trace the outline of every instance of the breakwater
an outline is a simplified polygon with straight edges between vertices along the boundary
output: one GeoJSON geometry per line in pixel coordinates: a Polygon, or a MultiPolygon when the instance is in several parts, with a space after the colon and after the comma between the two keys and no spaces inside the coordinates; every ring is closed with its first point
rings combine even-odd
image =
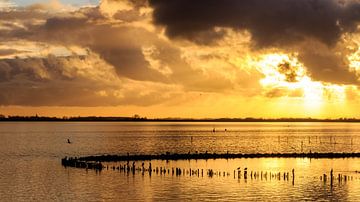
{"type": "Polygon", "coordinates": [[[360,153],[307,153],[265,153],[243,154],[225,153],[221,154],[213,153],[190,153],[184,154],[170,153],[168,152],[164,154],[152,155],[135,154],[133,155],[128,154],[126,155],[111,155],[89,156],[82,157],[76,158],[80,161],[106,162],[127,161],[137,161],[160,160],[188,160],[225,159],[250,158],[315,158],[313,159],[327,158],[331,159],[336,158],[360,158],[360,153]]]}
{"type": "MultiPolygon", "coordinates": [[[[154,162],[150,161],[145,161],[131,160],[116,162],[102,163],[99,161],[85,161],[83,156],[82,158],[63,158],[62,161],[63,166],[68,167],[73,167],[86,169],[93,169],[97,171],[106,170],[112,171],[111,170],[130,175],[140,174],[145,175],[146,174],[150,176],[155,175],[165,176],[165,175],[178,177],[182,176],[199,177],[224,177],[247,181],[247,180],[270,181],[274,180],[281,181],[288,181],[295,185],[295,172],[294,168],[286,171],[264,170],[260,169],[254,170],[247,169],[246,164],[236,168],[223,170],[218,169],[199,167],[189,167],[185,168],[178,167],[174,167],[170,165],[153,165],[154,162]]],[[[355,180],[360,180],[359,176],[360,172],[355,170],[345,171],[336,170],[336,174],[330,166],[329,168],[330,172],[322,174],[318,179],[326,184],[330,184],[332,187],[336,180],[340,184],[355,180]]],[[[302,180],[305,178],[317,178],[317,176],[305,174],[300,175],[302,176],[298,176],[298,180],[302,180]]],[[[133,158],[134,157],[129,155],[127,159],[133,158]]]]}
{"type": "MultiPolygon", "coordinates": [[[[287,153],[245,154],[233,154],[227,153],[221,154],[211,153],[195,153],[179,154],[166,152],[168,153],[156,155],[111,155],[93,156],[62,158],[62,165],[66,167],[73,167],[87,169],[93,169],[97,171],[106,170],[111,170],[126,174],[159,175],[179,176],[216,177],[228,177],[240,180],[256,180],[265,181],[269,180],[288,181],[294,185],[295,181],[295,170],[288,171],[260,170],[251,170],[244,166],[236,168],[223,170],[215,169],[210,167],[204,168],[189,167],[185,168],[177,167],[173,167],[169,165],[152,165],[152,160],[164,160],[168,161],[175,160],[220,159],[253,158],[307,158],[322,159],[326,158],[330,159],[339,158],[360,158],[360,153],[287,153]]],[[[319,179],[323,182],[332,186],[336,181],[340,184],[355,180],[360,180],[359,176],[360,172],[355,170],[345,171],[336,170],[336,174],[330,166],[329,168],[330,172],[326,172],[319,176],[307,175],[302,175],[297,178],[301,180],[305,178],[314,177],[319,179]]]]}
{"type": "Polygon", "coordinates": [[[264,153],[244,154],[222,153],[224,154],[210,153],[193,153],[181,154],[166,152],[165,154],[151,155],[136,154],[132,155],[129,154],[125,155],[105,155],[95,156],[73,157],[66,157],[61,160],[63,166],[68,167],[74,167],[100,170],[104,167],[101,162],[141,161],[162,160],[196,160],[219,159],[228,159],[251,158],[312,158],[317,159],[326,158],[330,159],[339,158],[360,158],[360,153],[295,153],[264,153]]]}

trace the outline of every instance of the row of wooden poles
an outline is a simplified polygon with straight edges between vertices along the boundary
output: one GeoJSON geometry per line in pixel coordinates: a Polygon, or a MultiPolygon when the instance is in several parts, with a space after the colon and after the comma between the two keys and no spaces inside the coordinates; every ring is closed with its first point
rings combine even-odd
{"type": "MultiPolygon", "coordinates": [[[[62,161],[62,165],[66,167],[72,167],[89,169],[93,169],[97,171],[101,171],[102,169],[113,170],[118,170],[119,172],[130,173],[134,174],[137,172],[144,174],[146,171],[150,176],[153,174],[159,175],[186,176],[184,175],[192,176],[203,177],[204,175],[210,177],[230,177],[231,173],[228,171],[223,171],[212,169],[194,169],[190,168],[186,169],[177,167],[165,168],[167,167],[153,167],[150,161],[148,167],[145,167],[144,161],[141,165],[141,167],[136,167],[135,161],[130,165],[129,160],[126,164],[114,165],[108,165],[104,166],[101,162],[92,162],[80,161],[76,158],[63,158],[62,161]]],[[[250,171],[246,168],[242,169],[239,167],[233,171],[233,178],[241,179],[248,180],[246,179],[257,180],[279,180],[290,181],[291,179],[293,186],[295,179],[295,171],[293,168],[291,172],[252,171],[250,171]]],[[[325,183],[329,181],[331,186],[333,185],[334,181],[338,181],[340,183],[350,181],[357,179],[352,176],[342,174],[334,175],[333,169],[331,169],[330,174],[323,174],[319,179],[325,183]]],[[[360,171],[355,171],[355,173],[360,173],[360,171]]]]}
{"type": "MultiPolygon", "coordinates": [[[[336,141],[336,137],[329,136],[329,137],[308,136],[307,138],[303,137],[301,140],[302,144],[303,143],[307,142],[305,140],[307,139],[310,145],[315,138],[315,143],[319,142],[321,144],[339,144],[354,145],[353,139],[351,136],[350,139],[348,141],[342,142],[338,142],[336,141]]],[[[289,138],[287,135],[286,137],[278,136],[278,143],[283,142],[289,143],[289,138]],[[286,141],[283,140],[285,137],[286,141]]]]}
{"type": "MultiPolygon", "coordinates": [[[[223,177],[227,177],[231,176],[231,173],[227,171],[223,171],[211,169],[195,169],[189,168],[187,169],[175,167],[170,168],[162,167],[155,167],[153,168],[151,162],[146,169],[143,162],[141,167],[136,167],[134,161],[131,166],[128,161],[126,164],[115,166],[111,166],[107,165],[106,168],[108,170],[117,170],[120,172],[131,173],[135,174],[135,172],[140,172],[143,174],[147,171],[150,175],[153,173],[163,175],[171,175],[180,176],[185,175],[202,177],[205,175],[209,177],[216,177],[214,176],[223,177]]],[[[293,168],[291,174],[288,172],[279,172],[249,171],[245,167],[242,171],[240,167],[235,170],[233,170],[233,177],[239,179],[244,178],[245,180],[249,178],[252,179],[258,179],[265,180],[270,179],[287,180],[292,179],[294,182],[295,175],[295,171],[293,168]]]]}
{"type": "MultiPolygon", "coordinates": [[[[117,170],[121,172],[130,173],[140,172],[144,174],[147,171],[150,175],[154,173],[162,175],[171,175],[180,176],[185,175],[202,177],[205,175],[209,177],[213,177],[215,176],[222,177],[229,176],[232,174],[227,171],[222,171],[211,169],[187,169],[175,167],[170,168],[162,167],[152,167],[151,161],[146,169],[143,162],[140,168],[135,166],[135,161],[130,165],[129,161],[125,164],[116,166],[103,165],[101,162],[92,162],[80,161],[76,158],[63,158],[62,161],[62,165],[66,167],[72,167],[89,169],[100,170],[104,169],[111,170],[117,170]]],[[[245,167],[242,171],[240,167],[233,171],[233,177],[239,179],[243,177],[245,180],[249,178],[252,179],[259,179],[264,180],[270,179],[287,180],[287,181],[291,178],[294,182],[295,174],[294,168],[292,170],[291,175],[287,172],[277,172],[249,171],[245,167]]]]}
{"type": "MultiPolygon", "coordinates": [[[[320,180],[321,180],[325,183],[327,183],[327,181],[330,181],[330,185],[334,185],[333,184],[336,179],[340,184],[342,182],[353,181],[354,179],[354,177],[349,175],[340,174],[340,172],[336,177],[336,174],[335,176],[332,168],[329,175],[329,176],[326,174],[322,174],[324,175],[320,176],[320,180]]],[[[360,173],[359,171],[355,171],[355,173],[360,173]]],[[[358,179],[357,176],[355,179],[358,179]]]]}

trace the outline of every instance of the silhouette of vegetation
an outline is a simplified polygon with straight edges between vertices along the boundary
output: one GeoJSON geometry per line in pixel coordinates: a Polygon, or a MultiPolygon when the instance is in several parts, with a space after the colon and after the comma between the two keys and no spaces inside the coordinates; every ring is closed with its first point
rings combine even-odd
{"type": "Polygon", "coordinates": [[[39,115],[31,116],[6,116],[0,114],[0,121],[27,121],[31,122],[33,121],[37,121],[52,122],[50,121],[59,122],[98,122],[96,121],[105,122],[114,122],[135,121],[139,121],[146,122],[144,121],[153,122],[360,122],[360,119],[354,118],[325,119],[303,118],[279,118],[275,119],[259,118],[253,118],[249,117],[245,118],[205,118],[201,119],[185,118],[157,118],[149,119],[145,117],[141,117],[140,115],[135,115],[131,117],[105,117],[93,116],[79,117],[81,116],[73,117],[63,117],[61,118],[57,117],[37,116],[39,115]]]}

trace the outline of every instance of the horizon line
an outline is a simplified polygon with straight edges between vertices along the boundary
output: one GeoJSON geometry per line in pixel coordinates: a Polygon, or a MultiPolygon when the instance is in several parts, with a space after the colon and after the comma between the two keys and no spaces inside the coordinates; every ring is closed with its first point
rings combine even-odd
{"type": "Polygon", "coordinates": [[[11,115],[6,116],[0,114],[0,121],[115,121],[113,122],[120,121],[163,121],[186,122],[247,122],[360,122],[360,118],[349,117],[331,118],[315,118],[309,117],[303,118],[291,118],[287,117],[277,118],[267,118],[263,117],[259,118],[253,117],[243,117],[231,118],[227,117],[217,118],[186,118],[178,117],[156,118],[152,118],[142,117],[138,115],[130,116],[65,116],[61,117],[51,116],[38,116],[37,114],[33,116],[29,116],[11,115]]]}

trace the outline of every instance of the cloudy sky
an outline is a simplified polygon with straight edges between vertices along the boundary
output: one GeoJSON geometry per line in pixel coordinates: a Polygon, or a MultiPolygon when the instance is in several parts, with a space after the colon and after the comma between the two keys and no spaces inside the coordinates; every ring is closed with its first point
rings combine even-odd
{"type": "Polygon", "coordinates": [[[310,117],[319,118],[360,117],[360,29],[360,1],[355,0],[156,0],[7,0],[0,0],[0,114],[63,116],[91,115],[106,116],[130,116],[134,114],[150,117],[268,117],[310,117]]]}

